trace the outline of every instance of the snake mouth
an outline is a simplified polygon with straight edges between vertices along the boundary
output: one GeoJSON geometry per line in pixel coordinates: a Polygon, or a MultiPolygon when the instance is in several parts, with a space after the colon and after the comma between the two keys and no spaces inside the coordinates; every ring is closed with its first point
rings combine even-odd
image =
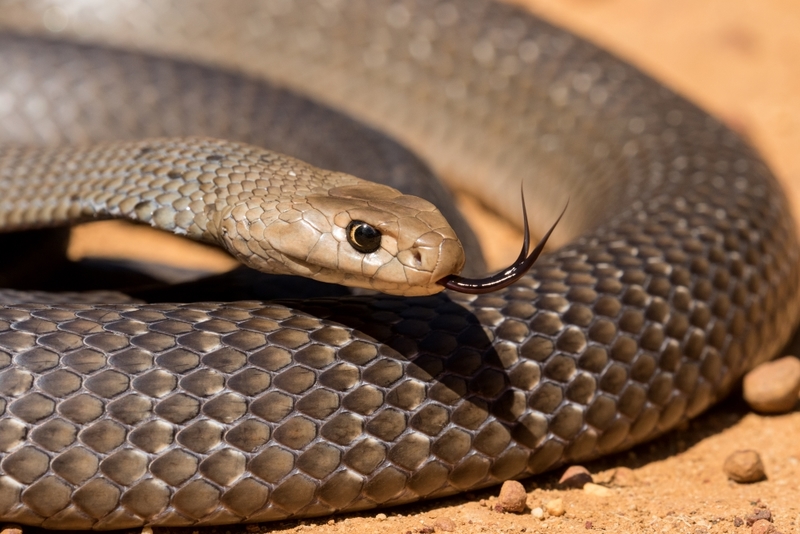
{"type": "Polygon", "coordinates": [[[529,271],[540,255],[553,231],[560,221],[569,205],[568,200],[557,219],[529,254],[528,253],[530,242],[530,233],[524,195],[521,190],[521,196],[523,216],[523,242],[521,251],[517,259],[509,266],[488,277],[477,279],[472,279],[454,275],[450,275],[437,281],[438,284],[454,291],[470,294],[485,294],[505,288],[519,280],[529,271]]]}
{"type": "Polygon", "coordinates": [[[334,269],[327,268],[318,264],[313,263],[293,255],[285,252],[280,252],[281,256],[286,260],[291,260],[285,263],[285,265],[293,267],[290,270],[292,274],[299,276],[310,277],[315,277],[321,274],[324,276],[329,273],[336,273],[334,269]],[[298,266],[300,268],[295,270],[294,266],[298,266]]]}
{"type": "Polygon", "coordinates": [[[284,265],[288,267],[287,274],[309,278],[322,282],[366,289],[381,290],[374,287],[371,283],[371,277],[361,276],[354,274],[349,276],[347,272],[317,264],[281,251],[284,265]]]}
{"type": "MultiPolygon", "coordinates": [[[[405,282],[398,282],[377,278],[376,274],[370,275],[365,275],[361,273],[350,273],[334,268],[319,265],[286,253],[281,252],[283,265],[287,268],[285,274],[300,276],[323,282],[342,285],[353,288],[365,289],[396,296],[426,296],[441,292],[445,288],[433,281],[428,272],[424,272],[423,280],[414,281],[413,276],[409,276],[409,270],[415,270],[403,264],[402,267],[407,276],[405,282]]],[[[380,267],[376,272],[380,271],[380,267]]]]}

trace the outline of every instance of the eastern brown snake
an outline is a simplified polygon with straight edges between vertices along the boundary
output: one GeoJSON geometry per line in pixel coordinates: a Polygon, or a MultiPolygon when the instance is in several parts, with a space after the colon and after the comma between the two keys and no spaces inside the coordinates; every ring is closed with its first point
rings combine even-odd
{"type": "MultiPolygon", "coordinates": [[[[54,23],[60,40],[70,38],[235,69],[250,78],[267,78],[348,112],[400,138],[455,186],[480,196],[486,204],[517,219],[519,182],[537,203],[532,219],[539,228],[552,221],[569,193],[572,204],[559,240],[567,245],[539,260],[529,275],[511,288],[482,296],[324,298],[281,305],[255,302],[132,305],[126,304],[47,303],[41,294],[0,292],[0,518],[54,528],[121,528],[146,523],[175,525],[267,520],[401,503],[480,487],[626,448],[664,432],[724,396],[747,369],[773,356],[797,323],[798,245],[787,202],[765,164],[733,131],[646,76],[599,49],[510,6],[482,2],[323,1],[315,2],[155,2],[148,7],[104,2],[88,8],[29,3],[2,22],[25,34],[54,23]]],[[[168,60],[18,37],[4,37],[4,45],[22,54],[0,53],[6,85],[0,87],[0,124],[16,142],[82,143],[116,137],[235,134],[244,142],[260,135],[247,119],[274,120],[258,83],[168,60]],[[39,83],[21,67],[40,55],[58,79],[39,83]],[[55,107],[47,102],[70,97],[76,103],[55,107]],[[109,132],[122,123],[131,131],[109,132]]],[[[308,120],[316,133],[333,129],[334,143],[347,145],[351,135],[316,121],[318,111],[283,103],[280,121],[308,120]]],[[[21,172],[0,165],[0,176],[21,172]]]]}

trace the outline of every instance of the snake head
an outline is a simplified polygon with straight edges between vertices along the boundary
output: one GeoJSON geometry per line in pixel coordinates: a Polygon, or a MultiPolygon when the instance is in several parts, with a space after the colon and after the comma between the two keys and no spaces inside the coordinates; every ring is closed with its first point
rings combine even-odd
{"type": "Polygon", "coordinates": [[[463,248],[454,231],[434,205],[420,198],[403,194],[393,188],[364,181],[339,173],[329,173],[324,182],[342,184],[295,195],[291,200],[265,201],[256,209],[251,200],[245,206],[232,206],[228,217],[218,217],[221,228],[218,238],[226,249],[245,264],[264,272],[299,275],[327,282],[375,290],[390,294],[411,296],[434,294],[445,289],[437,281],[460,272],[465,260],[463,248]]]}

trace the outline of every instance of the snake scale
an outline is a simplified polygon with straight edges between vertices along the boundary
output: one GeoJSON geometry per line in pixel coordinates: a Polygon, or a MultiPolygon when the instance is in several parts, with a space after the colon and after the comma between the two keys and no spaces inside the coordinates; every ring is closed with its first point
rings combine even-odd
{"type": "MultiPolygon", "coordinates": [[[[3,37],[0,120],[3,137],[17,143],[75,143],[202,130],[203,136],[231,132],[244,142],[253,137],[251,121],[281,122],[260,112],[259,83],[216,82],[208,67],[229,69],[254,80],[268,79],[346,112],[401,139],[455,187],[472,192],[492,207],[517,219],[520,181],[536,204],[531,220],[540,228],[552,222],[569,194],[572,203],[555,237],[565,246],[541,258],[527,276],[507,289],[481,296],[447,293],[411,298],[369,295],[276,303],[253,301],[170,304],[102,303],[9,290],[0,293],[0,519],[51,528],[110,529],[143,525],[200,525],[318,515],[403,503],[477,488],[628,448],[695,416],[728,392],[746,370],[774,355],[797,322],[799,248],[786,199],[764,163],[736,134],[682,98],[609,54],[514,7],[477,0],[309,0],[174,2],[2,2],[2,25],[17,33],[3,37]],[[34,80],[22,69],[30,59],[49,55],[55,59],[43,72],[62,73],[69,81],[34,80]],[[49,33],[48,37],[138,51],[131,54],[22,36],[49,33]],[[173,108],[161,108],[160,89],[182,89],[173,108]],[[105,93],[118,108],[93,111],[105,93]],[[224,86],[240,91],[229,98],[217,91],[224,86]],[[14,64],[12,50],[28,55],[14,64]],[[122,123],[130,132],[107,131],[122,123]],[[156,52],[179,62],[150,58],[156,52]]],[[[319,119],[320,110],[286,103],[287,115],[333,137],[316,145],[335,162],[339,145],[348,145],[369,178],[371,159],[350,134],[319,119]]],[[[149,141],[127,141],[126,151],[100,144],[110,155],[92,160],[100,167],[124,168],[137,155],[153,159],[138,172],[156,174],[175,153],[149,141]]],[[[38,163],[68,162],[66,174],[80,164],[68,154],[15,147],[2,149],[0,181],[29,172],[8,167],[27,153],[38,163]]],[[[254,149],[190,138],[180,157],[205,157],[205,166],[254,149]]],[[[23,228],[47,202],[32,199],[21,209],[3,207],[7,227],[23,228]]],[[[71,203],[82,202],[70,189],[44,188],[71,203]]],[[[136,201],[131,209],[158,220],[160,212],[136,201]]],[[[51,205],[49,215],[72,215],[51,205]]]]}

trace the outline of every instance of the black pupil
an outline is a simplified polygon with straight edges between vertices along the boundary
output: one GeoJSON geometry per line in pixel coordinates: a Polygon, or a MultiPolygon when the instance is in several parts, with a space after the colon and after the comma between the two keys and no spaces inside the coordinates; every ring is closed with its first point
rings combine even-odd
{"type": "Polygon", "coordinates": [[[347,229],[348,240],[353,247],[358,251],[364,253],[370,253],[375,251],[380,247],[381,239],[381,233],[372,226],[362,221],[351,221],[347,229]]]}

